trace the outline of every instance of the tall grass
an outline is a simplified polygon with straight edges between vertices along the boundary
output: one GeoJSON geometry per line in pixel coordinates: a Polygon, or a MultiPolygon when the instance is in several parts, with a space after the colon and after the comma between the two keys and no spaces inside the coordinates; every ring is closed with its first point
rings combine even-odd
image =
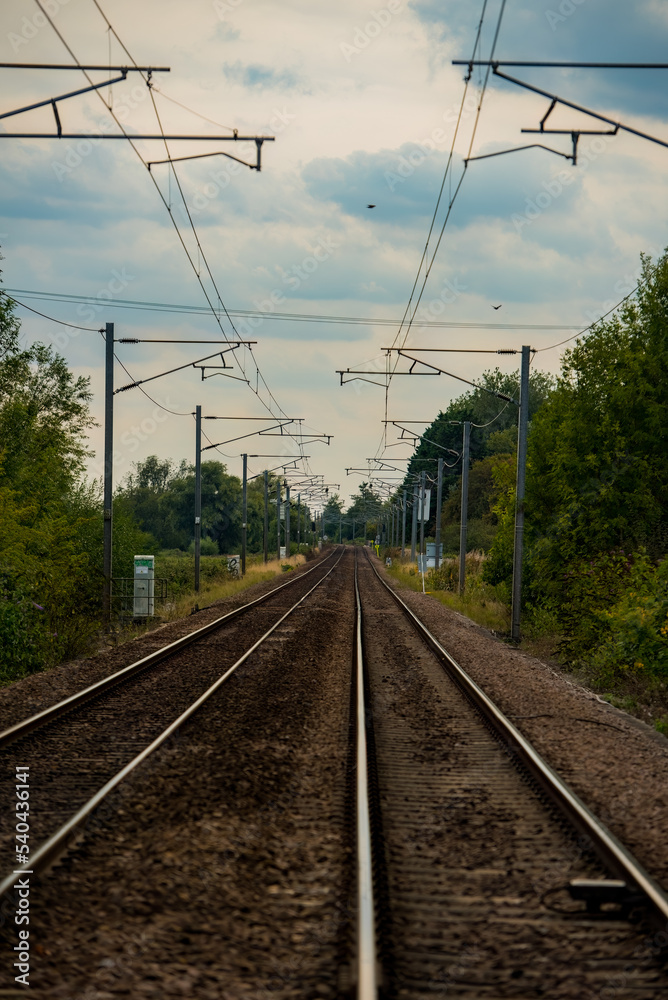
{"type": "MultiPolygon", "coordinates": [[[[446,606],[470,618],[486,628],[501,634],[507,634],[510,629],[510,609],[497,592],[497,588],[485,582],[481,577],[485,556],[483,552],[469,552],[466,557],[466,577],[464,594],[458,594],[459,564],[456,558],[444,558],[438,570],[430,569],[425,574],[424,585],[425,591],[446,606]]],[[[390,552],[393,564],[387,570],[399,585],[421,593],[423,586],[422,574],[418,572],[417,563],[401,558],[398,553],[390,552]]]]}
{"type": "MultiPolygon", "coordinates": [[[[264,563],[261,557],[253,557],[253,561],[247,562],[246,575],[242,578],[232,578],[228,572],[225,557],[202,557],[200,569],[200,591],[196,594],[191,570],[187,586],[181,586],[167,606],[162,617],[166,620],[172,621],[183,617],[190,613],[195,605],[202,607],[215,601],[234,596],[258,583],[265,582],[296,568],[306,562],[306,556],[302,554],[280,560],[274,559],[264,563]],[[206,559],[215,565],[207,565],[207,573],[203,573],[203,566],[206,559]]],[[[157,556],[156,561],[156,577],[158,568],[174,571],[174,567],[167,563],[161,564],[157,556]]],[[[175,557],[169,556],[170,562],[175,557]]],[[[175,579],[181,580],[180,574],[175,579]]],[[[192,558],[188,560],[192,565],[192,558]]]]}

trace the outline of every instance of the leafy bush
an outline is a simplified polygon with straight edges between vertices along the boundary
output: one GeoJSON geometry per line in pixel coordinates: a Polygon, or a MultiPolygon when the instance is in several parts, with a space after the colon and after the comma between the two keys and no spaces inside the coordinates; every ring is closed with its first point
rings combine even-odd
{"type": "MultiPolygon", "coordinates": [[[[219,556],[219,548],[217,543],[213,539],[206,537],[202,537],[200,543],[200,556],[219,556]]],[[[195,550],[195,544],[193,540],[189,545],[188,550],[189,554],[193,557],[195,550]]]]}
{"type": "Polygon", "coordinates": [[[457,591],[459,576],[459,570],[458,563],[454,560],[446,558],[438,568],[429,570],[426,580],[428,586],[430,590],[457,591]]]}
{"type": "Polygon", "coordinates": [[[41,668],[40,647],[44,636],[35,615],[36,608],[27,600],[5,590],[0,595],[0,683],[25,676],[41,668]]]}
{"type": "Polygon", "coordinates": [[[652,567],[643,552],[634,559],[628,579],[628,586],[611,607],[599,611],[597,617],[603,637],[588,661],[602,686],[612,685],[629,677],[657,680],[668,679],[668,560],[663,560],[658,567],[652,567]]]}
{"type": "MultiPolygon", "coordinates": [[[[155,561],[155,577],[161,579],[166,579],[170,597],[178,597],[192,592],[194,585],[194,556],[178,551],[159,552],[155,561]]],[[[209,583],[227,581],[229,577],[226,557],[208,555],[202,555],[200,561],[200,580],[202,585],[209,583]]]]}
{"type": "Polygon", "coordinates": [[[645,592],[648,584],[655,572],[644,551],[628,555],[622,550],[614,550],[589,560],[580,560],[563,574],[563,594],[558,614],[562,639],[559,651],[570,661],[592,653],[613,628],[610,608],[620,601],[624,601],[629,593],[645,592]]]}

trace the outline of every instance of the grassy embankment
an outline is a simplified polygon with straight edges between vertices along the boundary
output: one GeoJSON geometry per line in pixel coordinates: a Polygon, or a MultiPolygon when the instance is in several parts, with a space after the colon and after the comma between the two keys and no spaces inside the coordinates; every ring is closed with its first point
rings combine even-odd
{"type": "MultiPolygon", "coordinates": [[[[521,650],[568,671],[583,684],[598,693],[611,704],[653,725],[660,732],[668,736],[668,684],[660,664],[641,653],[641,637],[637,628],[630,640],[637,654],[625,656],[630,665],[616,663],[615,647],[626,641],[625,621],[619,624],[610,612],[606,613],[611,620],[611,631],[601,635],[601,646],[594,652],[577,658],[564,656],[560,651],[563,641],[555,616],[541,609],[527,608],[523,614],[521,650]]],[[[466,564],[466,589],[464,595],[458,595],[458,559],[446,558],[438,573],[432,570],[425,573],[425,591],[445,605],[496,633],[501,639],[508,639],[510,630],[510,607],[504,589],[487,584],[482,580],[483,553],[468,553],[466,564]]],[[[401,586],[419,592],[423,589],[422,575],[418,573],[416,563],[400,559],[398,552],[393,551],[389,575],[401,586]]],[[[635,612],[642,619],[648,617],[641,607],[635,612]]]]}
{"type": "MultiPolygon", "coordinates": [[[[446,606],[470,618],[479,624],[503,636],[510,631],[510,609],[499,597],[496,588],[484,582],[482,578],[484,555],[479,552],[470,552],[466,558],[466,587],[464,595],[457,594],[458,580],[458,559],[446,557],[438,571],[428,569],[424,580],[425,591],[446,606]]],[[[387,570],[399,585],[418,592],[423,590],[422,574],[418,572],[416,563],[409,560],[402,561],[396,552],[390,552],[393,564],[387,570]]]]}
{"type": "Polygon", "coordinates": [[[306,557],[303,553],[279,560],[273,559],[264,564],[261,555],[248,556],[246,574],[243,578],[232,578],[227,570],[226,557],[202,556],[200,563],[200,593],[194,592],[194,564],[192,555],[165,553],[156,555],[155,572],[156,578],[167,580],[169,598],[164,608],[155,608],[162,620],[176,620],[189,614],[195,606],[203,607],[215,601],[233,596],[259,583],[268,581],[305,563],[306,557]]]}

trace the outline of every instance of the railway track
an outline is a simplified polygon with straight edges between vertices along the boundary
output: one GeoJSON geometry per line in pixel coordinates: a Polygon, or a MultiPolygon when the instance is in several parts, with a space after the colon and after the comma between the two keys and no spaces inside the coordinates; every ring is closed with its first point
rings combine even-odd
{"type": "MultiPolygon", "coordinates": [[[[261,644],[275,641],[278,631],[309,594],[326,579],[339,562],[342,552],[334,552],[303,574],[260,597],[161,648],[99,682],[0,733],[3,770],[0,780],[0,801],[12,801],[17,766],[39,773],[44,796],[34,792],[31,840],[41,845],[31,853],[29,866],[34,874],[49,865],[84,821],[114,787],[176,731],[261,644]],[[191,652],[195,644],[200,657],[194,670],[191,652]]],[[[0,815],[0,856],[7,858],[15,832],[14,817],[5,809],[0,815]]],[[[0,885],[0,896],[10,887],[15,873],[9,872],[0,885]]]]}
{"type": "MultiPolygon", "coordinates": [[[[666,927],[667,896],[575,799],[394,594],[366,558],[338,551],[326,563],[255,605],[225,618],[121,680],[23,734],[15,727],[1,753],[7,762],[34,748],[36,787],[55,789],[35,804],[35,828],[47,831],[43,851],[31,853],[31,871],[47,867],[71,845],[58,866],[41,880],[34,933],[39,943],[35,996],[64,997],[256,997],[463,998],[537,997],[654,1000],[668,992],[668,977],[655,927],[666,927]],[[83,790],[73,816],[70,784],[60,785],[65,758],[83,790]],[[96,758],[100,735],[112,748],[103,767],[96,758]]],[[[0,890],[9,890],[17,877],[9,874],[0,890]]]]}
{"type": "MultiPolygon", "coordinates": [[[[381,578],[368,559],[359,559],[359,640],[367,698],[366,721],[370,769],[374,772],[371,839],[375,850],[376,980],[358,994],[365,1000],[376,997],[420,999],[445,994],[473,1000],[483,997],[659,998],[668,991],[664,931],[668,925],[668,896],[566,786],[381,578]]],[[[360,970],[372,966],[372,957],[359,951],[360,970]]]]}

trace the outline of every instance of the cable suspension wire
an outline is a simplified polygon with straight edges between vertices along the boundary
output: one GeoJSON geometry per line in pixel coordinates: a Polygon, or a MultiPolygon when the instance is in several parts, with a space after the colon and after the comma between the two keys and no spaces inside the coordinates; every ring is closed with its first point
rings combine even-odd
{"type": "Polygon", "coordinates": [[[472,422],[470,426],[480,429],[486,428],[496,421],[503,413],[511,402],[511,400],[508,400],[499,412],[491,420],[484,424],[480,425],[476,424],[472,422]]]}
{"type": "MultiPolygon", "coordinates": [[[[152,397],[144,389],[141,385],[137,385],[137,386],[146,398],[147,398],[159,408],[173,415],[184,416],[190,416],[192,415],[190,411],[174,411],[160,403],[152,397]]],[[[134,378],[125,365],[114,351],[114,358],[133,381],[134,382],[134,378]]]]}
{"type": "MultiPolygon", "coordinates": [[[[160,89],[154,85],[153,89],[157,93],[164,99],[178,106],[201,119],[220,128],[227,129],[228,131],[235,132],[236,128],[226,125],[224,125],[209,118],[173,98],[166,94],[160,89]]],[[[97,5],[99,10],[99,5],[97,5]]]]}
{"type": "Polygon", "coordinates": [[[4,295],[9,301],[15,303],[21,307],[39,316],[57,324],[65,326],[72,329],[82,330],[87,332],[96,333],[100,332],[99,328],[90,328],[67,322],[57,319],[41,312],[15,298],[4,290],[0,290],[0,295],[4,295]]]}
{"type": "Polygon", "coordinates": [[[637,285],[616,304],[605,313],[587,327],[566,339],[547,347],[536,349],[534,353],[538,353],[559,347],[566,343],[585,335],[597,326],[601,322],[613,313],[629,299],[637,293],[643,283],[641,280],[637,285]]]}

